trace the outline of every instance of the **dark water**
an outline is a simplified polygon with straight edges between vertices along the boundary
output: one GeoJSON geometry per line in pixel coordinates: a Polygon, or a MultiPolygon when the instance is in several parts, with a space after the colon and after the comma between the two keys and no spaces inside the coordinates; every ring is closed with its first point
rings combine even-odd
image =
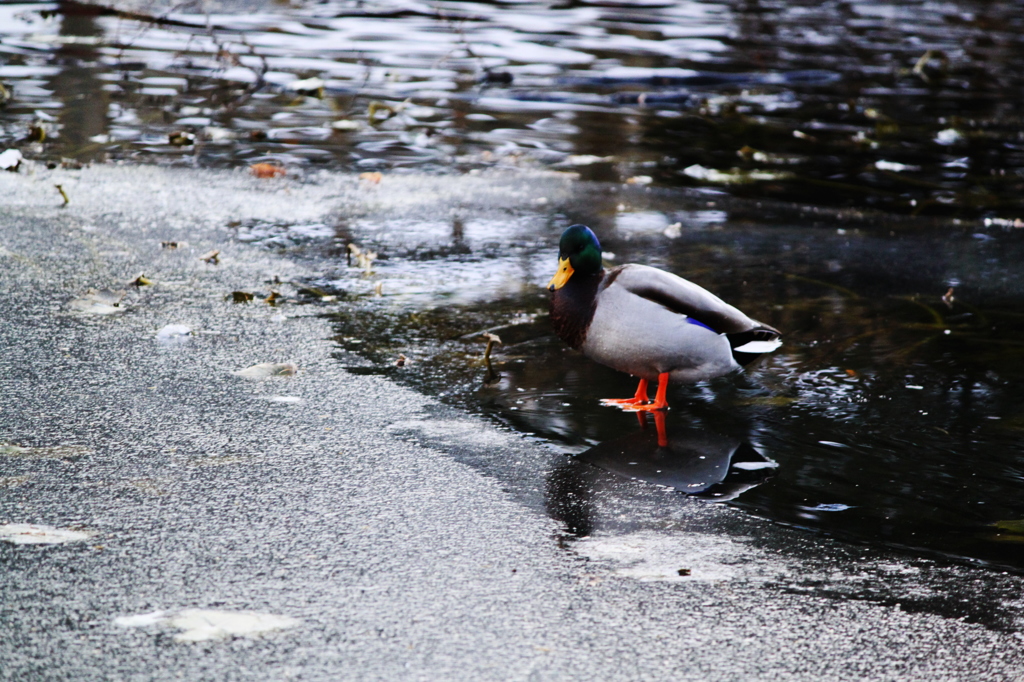
{"type": "MultiPolygon", "coordinates": [[[[645,2],[475,3],[244,2],[208,16],[187,5],[148,17],[62,3],[0,4],[0,79],[11,95],[0,111],[0,148],[17,147],[26,157],[67,164],[120,160],[226,167],[273,162],[295,177],[321,167],[356,171],[459,173],[488,167],[563,169],[609,185],[714,188],[704,194],[679,192],[623,203],[609,189],[586,206],[555,206],[518,216],[335,226],[242,225],[240,238],[319,261],[334,274],[311,285],[344,295],[349,303],[336,320],[339,344],[365,359],[357,371],[380,372],[545,440],[562,451],[613,473],[732,503],[778,521],[848,538],[1024,568],[1024,281],[1024,232],[1013,225],[1024,209],[1024,122],[1019,111],[1024,72],[1024,4],[982,2],[645,2]],[[574,221],[592,225],[617,263],[636,261],[664,267],[695,281],[785,333],[785,346],[744,375],[673,390],[662,446],[653,423],[598,405],[597,398],[631,396],[632,380],[569,352],[548,330],[545,291],[560,230],[574,221]],[[342,264],[345,243],[353,240],[382,254],[371,279],[342,264]],[[500,335],[490,383],[482,356],[484,330],[500,335]],[[813,219],[815,206],[848,208],[846,221],[813,219]]],[[[585,533],[585,523],[565,521],[570,531],[585,533]]]]}
{"type": "Polygon", "coordinates": [[[1024,81],[1024,5],[1019,2],[816,2],[730,1],[402,2],[237,0],[203,13],[201,3],[123,3],[148,8],[148,14],[106,11],[70,1],[0,5],[0,79],[13,94],[0,113],[0,145],[19,147],[28,157],[79,162],[113,159],[228,166],[270,161],[297,173],[316,166],[359,170],[457,172],[488,166],[551,166],[580,172],[585,179],[719,186],[737,195],[910,213],[1015,219],[1023,206],[1024,136],[1019,103],[1024,81]]]}
{"type": "Polygon", "coordinates": [[[1024,428],[1024,278],[1017,264],[1024,258],[1024,238],[1019,232],[955,230],[937,237],[932,226],[905,223],[898,230],[750,224],[728,220],[724,212],[654,206],[609,217],[597,199],[592,209],[555,217],[523,217],[516,227],[483,220],[406,226],[417,249],[404,251],[384,236],[373,242],[370,229],[360,234],[389,257],[374,277],[390,295],[372,297],[365,277],[344,268],[318,286],[351,295],[354,307],[336,317],[340,344],[367,359],[353,370],[385,374],[548,441],[560,450],[613,473],[732,503],[774,520],[847,538],[1024,568],[1024,450],[1020,444],[1024,428]],[[578,219],[593,224],[617,262],[646,262],[684,274],[785,333],[785,345],[744,374],[670,391],[666,447],[659,447],[652,418],[642,428],[637,416],[599,405],[598,398],[631,396],[636,384],[629,377],[594,364],[552,336],[546,316],[545,282],[553,272],[559,226],[578,219]],[[492,376],[483,361],[483,331],[504,341],[492,351],[492,376]],[[664,235],[664,226],[682,219],[688,225],[676,239],[664,235]]]}

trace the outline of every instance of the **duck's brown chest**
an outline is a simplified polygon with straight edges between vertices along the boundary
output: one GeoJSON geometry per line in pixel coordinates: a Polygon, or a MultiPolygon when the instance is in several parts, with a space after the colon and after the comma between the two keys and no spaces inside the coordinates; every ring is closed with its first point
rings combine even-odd
{"type": "Polygon", "coordinates": [[[575,276],[561,288],[554,292],[550,300],[550,315],[553,328],[556,334],[572,348],[579,349],[585,341],[588,329],[593,318],[596,302],[596,294],[602,279],[601,274],[588,277],[575,276]]]}

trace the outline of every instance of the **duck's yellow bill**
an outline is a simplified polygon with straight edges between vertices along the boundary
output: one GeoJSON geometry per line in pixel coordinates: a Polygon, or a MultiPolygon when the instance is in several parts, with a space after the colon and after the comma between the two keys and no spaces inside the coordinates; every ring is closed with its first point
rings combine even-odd
{"type": "Polygon", "coordinates": [[[568,258],[564,259],[559,259],[559,266],[557,272],[548,284],[548,289],[553,292],[565,285],[572,275],[574,271],[568,258]]]}

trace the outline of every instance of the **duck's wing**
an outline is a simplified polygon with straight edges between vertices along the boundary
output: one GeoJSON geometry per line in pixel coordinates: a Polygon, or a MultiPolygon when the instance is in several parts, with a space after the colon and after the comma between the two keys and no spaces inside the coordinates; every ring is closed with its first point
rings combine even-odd
{"type": "Polygon", "coordinates": [[[769,352],[781,345],[779,338],[781,334],[777,329],[753,319],[700,286],[666,271],[644,265],[630,264],[609,271],[601,287],[621,286],[634,295],[653,301],[678,314],[683,315],[717,333],[727,335],[735,357],[740,364],[745,364],[762,353],[769,352]]]}
{"type": "Polygon", "coordinates": [[[698,285],[666,271],[644,265],[631,264],[621,266],[609,272],[605,279],[604,287],[615,286],[623,287],[632,294],[655,302],[676,313],[687,316],[718,333],[739,333],[761,328],[772,329],[759,323],[698,285]]]}

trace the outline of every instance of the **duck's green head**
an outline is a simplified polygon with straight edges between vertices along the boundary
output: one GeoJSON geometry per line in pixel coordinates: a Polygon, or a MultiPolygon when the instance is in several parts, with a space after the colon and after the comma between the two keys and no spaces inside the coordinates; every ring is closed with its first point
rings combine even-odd
{"type": "Polygon", "coordinates": [[[559,263],[557,272],[548,285],[548,289],[553,292],[565,285],[574,274],[591,275],[598,273],[602,266],[601,246],[594,232],[584,225],[578,224],[568,227],[562,234],[559,245],[559,263]]]}

